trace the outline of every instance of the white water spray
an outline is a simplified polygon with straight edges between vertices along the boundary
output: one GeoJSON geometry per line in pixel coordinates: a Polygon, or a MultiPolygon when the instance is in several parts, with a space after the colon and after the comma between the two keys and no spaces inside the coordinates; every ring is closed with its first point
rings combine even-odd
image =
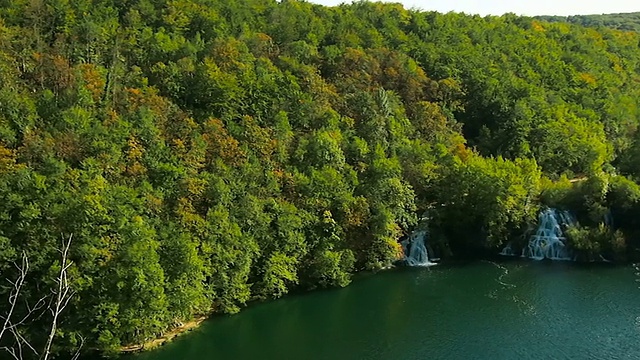
{"type": "Polygon", "coordinates": [[[574,225],[575,221],[568,211],[560,211],[552,208],[542,211],[539,215],[539,223],[536,233],[531,237],[527,246],[523,249],[522,256],[537,260],[547,259],[556,260],[573,260],[567,247],[566,240],[562,228],[574,225]]]}
{"type": "Polygon", "coordinates": [[[517,256],[517,255],[513,249],[512,244],[510,243],[506,245],[500,253],[500,255],[505,256],[517,256]]]}
{"type": "Polygon", "coordinates": [[[430,261],[427,248],[426,247],[426,243],[428,236],[428,232],[425,230],[416,230],[408,238],[401,242],[405,255],[405,260],[408,266],[418,266],[427,267],[437,264],[430,261]]]}

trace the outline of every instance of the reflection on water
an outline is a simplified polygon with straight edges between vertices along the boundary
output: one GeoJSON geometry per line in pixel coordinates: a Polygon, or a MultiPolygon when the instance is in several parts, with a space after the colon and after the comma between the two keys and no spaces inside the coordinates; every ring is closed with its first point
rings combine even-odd
{"type": "Polygon", "coordinates": [[[214,318],[193,334],[186,336],[158,351],[136,356],[139,360],[252,359],[563,359],[640,359],[640,291],[637,287],[640,274],[638,266],[617,267],[609,266],[586,267],[570,263],[521,262],[481,262],[460,266],[441,265],[430,268],[405,268],[360,278],[347,288],[316,292],[255,305],[234,316],[214,318]]]}

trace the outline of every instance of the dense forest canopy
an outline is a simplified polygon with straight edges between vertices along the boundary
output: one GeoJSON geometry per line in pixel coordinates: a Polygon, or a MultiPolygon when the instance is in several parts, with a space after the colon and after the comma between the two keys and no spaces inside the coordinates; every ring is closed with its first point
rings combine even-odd
{"type": "MultiPolygon", "coordinates": [[[[640,191],[640,145],[638,100],[640,96],[640,34],[508,15],[484,17],[408,10],[397,4],[362,2],[332,8],[293,0],[80,0],[0,1],[0,262],[3,280],[20,276],[12,264],[27,255],[31,266],[14,317],[19,318],[56,284],[54,275],[60,273],[60,241],[73,235],[68,276],[74,295],[55,332],[54,353],[71,353],[84,340],[84,349],[109,353],[152,338],[200,314],[237,312],[251,300],[278,298],[293,290],[347,285],[355,271],[383,269],[402,257],[400,242],[424,215],[429,219],[432,247],[443,257],[496,253],[509,241],[525,234],[542,205],[575,210],[582,227],[573,231],[572,243],[587,258],[597,253],[620,260],[636,255],[640,191]],[[615,228],[601,225],[605,214],[614,214],[615,228]]],[[[20,334],[38,350],[45,343],[51,319],[47,312],[24,323],[20,334]]],[[[11,286],[0,287],[0,300],[9,297],[11,286]]],[[[3,337],[0,346],[12,346],[11,337],[3,337]]],[[[6,313],[9,302],[0,302],[0,314],[6,313]]]]}
{"type": "Polygon", "coordinates": [[[550,22],[567,22],[581,25],[589,27],[607,27],[624,31],[633,31],[640,32],[640,12],[634,12],[632,13],[602,14],[603,15],[578,15],[565,17],[561,16],[539,16],[535,18],[550,22]]]}

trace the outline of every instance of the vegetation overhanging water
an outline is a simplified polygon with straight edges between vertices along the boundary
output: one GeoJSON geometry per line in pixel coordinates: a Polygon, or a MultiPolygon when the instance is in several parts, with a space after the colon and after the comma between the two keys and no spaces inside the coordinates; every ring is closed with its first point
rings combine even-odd
{"type": "Polygon", "coordinates": [[[272,302],[252,306],[237,315],[213,318],[197,330],[160,349],[126,358],[130,360],[259,359],[303,358],[308,359],[396,359],[401,360],[431,358],[444,359],[607,359],[635,359],[640,357],[640,308],[638,304],[638,276],[632,266],[616,266],[608,264],[584,265],[566,262],[541,262],[517,260],[500,262],[484,261],[453,265],[442,264],[431,268],[404,268],[360,278],[347,288],[294,295],[272,302]]]}
{"type": "MultiPolygon", "coordinates": [[[[206,314],[235,314],[251,302],[280,298],[292,292],[347,286],[358,271],[377,271],[403,261],[429,266],[432,259],[480,258],[498,252],[522,254],[530,257],[601,261],[603,258],[621,265],[640,258],[640,33],[612,25],[623,17],[606,17],[606,23],[617,29],[572,24],[580,19],[532,18],[512,15],[482,17],[404,9],[400,4],[363,2],[324,8],[301,0],[77,0],[77,1],[0,1],[0,357],[25,348],[24,357],[46,360],[75,354],[78,350],[116,356],[124,348],[134,348],[206,314]],[[570,222],[549,217],[536,239],[538,215],[555,208],[554,214],[572,213],[570,222]]],[[[420,319],[430,333],[416,338],[400,329],[412,323],[411,328],[421,333],[402,306],[397,308],[401,316],[380,318],[381,327],[368,323],[382,353],[396,333],[411,342],[429,341],[434,323],[446,330],[436,313],[420,319]]],[[[429,298],[495,284],[491,276],[452,289],[438,284],[443,295],[423,293],[423,301],[412,301],[410,311],[436,308],[429,298]]],[[[500,335],[521,337],[527,341],[565,341],[522,335],[529,325],[535,334],[545,334],[536,318],[519,317],[522,327],[500,335]]],[[[489,328],[472,313],[474,303],[459,303],[474,333],[464,337],[477,342],[489,328]]],[[[401,299],[398,293],[369,294],[375,306],[390,314],[401,299]]],[[[324,321],[351,319],[340,305],[324,321]]],[[[372,307],[344,307],[361,316],[372,307]]],[[[459,344],[453,335],[432,336],[459,344]]],[[[558,298],[581,303],[570,294],[558,298]]],[[[615,315],[615,303],[603,305],[615,315]]],[[[562,300],[547,305],[564,308],[562,300]]],[[[632,26],[637,14],[625,17],[632,26]]],[[[585,325],[593,321],[585,310],[585,325]]]]}

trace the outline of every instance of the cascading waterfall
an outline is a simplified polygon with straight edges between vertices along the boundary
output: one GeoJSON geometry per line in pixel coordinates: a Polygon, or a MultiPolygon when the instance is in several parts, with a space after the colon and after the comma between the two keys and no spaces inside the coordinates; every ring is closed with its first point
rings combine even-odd
{"type": "Polygon", "coordinates": [[[522,256],[518,251],[518,246],[514,247],[514,243],[518,244],[525,241],[530,237],[529,235],[537,228],[533,224],[529,224],[527,230],[521,235],[521,239],[514,242],[509,242],[498,255],[515,257],[522,256]]]}
{"type": "Polygon", "coordinates": [[[561,211],[550,208],[543,211],[539,214],[539,223],[536,233],[531,237],[527,246],[523,249],[522,256],[537,260],[547,259],[556,260],[573,260],[566,244],[566,239],[562,230],[562,226],[566,227],[574,225],[575,221],[568,211],[561,211]]]}
{"type": "Polygon", "coordinates": [[[411,234],[408,238],[401,242],[405,255],[405,261],[408,266],[420,266],[424,267],[437,264],[432,262],[429,259],[428,251],[426,247],[426,243],[428,236],[428,231],[426,230],[418,229],[411,234]]]}
{"type": "Polygon", "coordinates": [[[604,223],[607,227],[612,228],[614,227],[613,216],[611,212],[611,210],[607,210],[605,214],[604,215],[604,223]]]}
{"type": "Polygon", "coordinates": [[[500,255],[507,256],[517,256],[516,252],[514,251],[511,243],[508,243],[500,253],[500,255]]]}

